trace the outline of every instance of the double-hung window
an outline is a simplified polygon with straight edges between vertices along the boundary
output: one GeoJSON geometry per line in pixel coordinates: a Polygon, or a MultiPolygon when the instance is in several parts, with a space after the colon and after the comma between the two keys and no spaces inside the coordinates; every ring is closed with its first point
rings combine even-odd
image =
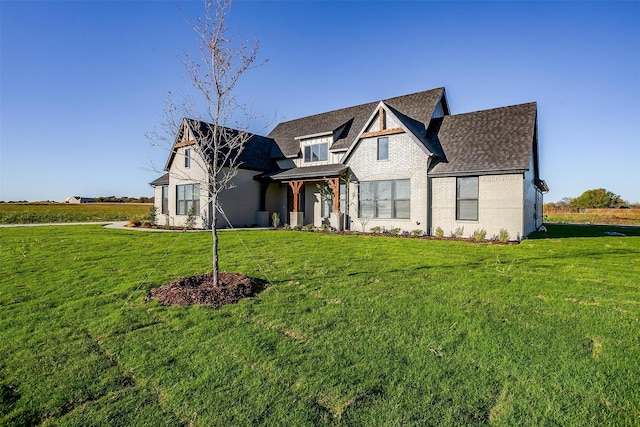
{"type": "Polygon", "coordinates": [[[328,143],[317,144],[309,145],[305,146],[304,151],[304,163],[311,162],[324,161],[328,160],[328,143]]]}
{"type": "Polygon", "coordinates": [[[478,188],[478,177],[458,177],[456,180],[456,220],[463,220],[478,221],[478,196],[479,192],[478,188]]]}
{"type": "Polygon", "coordinates": [[[176,209],[177,215],[188,215],[191,208],[195,214],[198,215],[200,210],[200,191],[199,184],[187,184],[185,185],[177,185],[176,188],[177,195],[176,202],[177,204],[176,209]]]}
{"type": "Polygon", "coordinates": [[[410,179],[404,179],[402,180],[374,181],[369,181],[361,182],[359,186],[360,217],[369,218],[393,218],[406,219],[410,218],[410,179]]]}

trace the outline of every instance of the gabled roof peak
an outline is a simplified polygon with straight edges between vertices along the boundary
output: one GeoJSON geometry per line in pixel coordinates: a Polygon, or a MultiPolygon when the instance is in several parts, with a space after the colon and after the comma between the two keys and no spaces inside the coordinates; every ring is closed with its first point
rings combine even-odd
{"type": "Polygon", "coordinates": [[[279,123],[268,136],[275,140],[286,157],[296,157],[300,152],[299,141],[295,138],[304,135],[311,135],[326,132],[334,132],[346,124],[351,123],[336,138],[331,148],[333,150],[346,150],[354,143],[357,136],[372,113],[381,102],[399,111],[415,120],[428,123],[438,102],[444,95],[444,88],[438,88],[380,100],[345,108],[279,123]]]}

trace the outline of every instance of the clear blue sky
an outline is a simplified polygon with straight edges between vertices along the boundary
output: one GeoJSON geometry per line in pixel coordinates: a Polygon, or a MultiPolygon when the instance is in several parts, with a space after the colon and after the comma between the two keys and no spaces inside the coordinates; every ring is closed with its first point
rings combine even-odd
{"type": "MultiPolygon", "coordinates": [[[[534,101],[538,102],[541,173],[551,189],[545,201],[577,196],[587,189],[604,187],[632,202],[640,202],[640,2],[311,2],[241,1],[234,6],[228,23],[233,35],[260,40],[260,56],[270,62],[246,74],[235,92],[239,100],[250,105],[258,118],[253,124],[254,130],[266,133],[274,126],[264,117],[289,119],[442,86],[446,87],[452,114],[534,101]]],[[[151,162],[162,168],[167,152],[151,146],[145,135],[160,122],[167,92],[188,91],[180,58],[182,50],[196,50],[196,38],[188,23],[203,13],[201,1],[0,1],[1,28],[0,145],[0,200],[62,200],[67,196],[152,196],[148,183],[158,176],[149,170],[151,162]]]]}

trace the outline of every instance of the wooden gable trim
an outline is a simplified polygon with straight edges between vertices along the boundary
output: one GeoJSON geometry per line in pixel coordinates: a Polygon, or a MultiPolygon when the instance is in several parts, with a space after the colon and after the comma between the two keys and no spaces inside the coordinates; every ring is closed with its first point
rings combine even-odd
{"type": "Polygon", "coordinates": [[[363,128],[340,161],[345,164],[347,164],[352,154],[358,147],[362,139],[397,134],[405,133],[429,156],[433,155],[425,146],[416,135],[414,135],[410,129],[405,127],[405,123],[395,115],[392,109],[381,101],[378,106],[373,112],[363,128]],[[380,110],[384,111],[386,121],[388,114],[396,118],[399,122],[401,127],[368,132],[366,131],[374,120],[380,120],[379,116],[380,110]]]}
{"type": "Polygon", "coordinates": [[[393,128],[391,129],[386,129],[378,131],[368,132],[361,134],[360,138],[365,138],[381,136],[388,135],[403,133],[405,133],[405,130],[401,128],[393,128]]]}
{"type": "Polygon", "coordinates": [[[190,140],[186,141],[183,141],[175,144],[174,147],[174,148],[178,148],[186,146],[194,145],[195,144],[195,140],[190,140]]]}

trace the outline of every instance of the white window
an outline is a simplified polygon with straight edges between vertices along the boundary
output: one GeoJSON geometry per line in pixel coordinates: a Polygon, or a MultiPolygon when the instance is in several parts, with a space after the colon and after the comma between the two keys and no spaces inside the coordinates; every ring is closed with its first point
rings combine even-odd
{"type": "Polygon", "coordinates": [[[456,220],[463,220],[478,221],[478,196],[479,192],[478,187],[478,177],[458,177],[456,180],[456,220]]]}

